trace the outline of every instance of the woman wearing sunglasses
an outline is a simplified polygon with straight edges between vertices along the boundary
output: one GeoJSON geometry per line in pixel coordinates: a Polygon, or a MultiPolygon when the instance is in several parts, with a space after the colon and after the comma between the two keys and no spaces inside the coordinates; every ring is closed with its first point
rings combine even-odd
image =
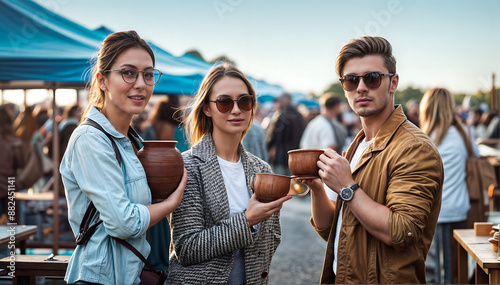
{"type": "Polygon", "coordinates": [[[289,197],[284,197],[271,203],[260,203],[250,191],[250,179],[256,173],[270,173],[271,169],[268,164],[245,150],[241,143],[252,122],[256,106],[256,98],[254,89],[243,73],[231,65],[223,64],[212,68],[203,80],[185,121],[193,147],[183,154],[185,166],[188,172],[188,180],[181,205],[171,215],[172,238],[168,284],[267,284],[271,259],[281,239],[281,232],[278,211],[289,197]]]}
{"type": "Polygon", "coordinates": [[[92,220],[92,225],[102,221],[84,244],[78,245],[73,253],[66,272],[65,281],[70,284],[139,284],[139,277],[144,266],[143,262],[130,250],[116,241],[111,236],[125,240],[146,258],[151,250],[146,238],[146,231],[175,209],[180,203],[186,181],[186,171],[176,191],[167,200],[151,205],[151,195],[144,170],[136,155],[131,141],[133,134],[129,128],[133,116],[141,113],[146,106],[153,92],[154,86],[162,73],[154,69],[155,60],[152,48],[134,31],[112,33],[104,40],[98,53],[89,93],[89,105],[81,120],[93,120],[97,127],[86,125],[89,121],[78,126],[72,134],[60,166],[60,170],[68,203],[69,222],[75,236],[79,236],[82,220],[91,202],[99,213],[92,220]],[[114,151],[113,142],[117,145],[114,151]]]}

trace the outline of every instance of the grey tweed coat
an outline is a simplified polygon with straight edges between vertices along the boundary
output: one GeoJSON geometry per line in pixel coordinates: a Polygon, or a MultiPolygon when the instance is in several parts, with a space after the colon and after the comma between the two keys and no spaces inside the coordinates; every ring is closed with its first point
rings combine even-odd
{"type": "MultiPolygon", "coordinates": [[[[183,153],[184,163],[188,173],[188,179],[181,205],[170,215],[172,238],[170,249],[170,258],[169,275],[165,284],[226,284],[232,269],[236,250],[244,247],[245,257],[246,284],[267,284],[269,269],[272,257],[281,240],[281,231],[278,212],[259,224],[257,231],[252,231],[248,225],[244,212],[229,217],[230,212],[228,198],[222,175],[215,151],[215,147],[211,135],[207,134],[203,139],[189,150],[183,153]]],[[[246,151],[240,143],[239,149],[245,173],[249,195],[251,195],[250,180],[255,173],[271,173],[270,165],[246,151]]]]}

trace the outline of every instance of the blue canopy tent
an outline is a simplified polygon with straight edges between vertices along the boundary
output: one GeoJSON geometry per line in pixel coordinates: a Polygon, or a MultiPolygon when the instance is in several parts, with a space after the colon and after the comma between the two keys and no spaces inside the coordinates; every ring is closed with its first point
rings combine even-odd
{"type": "MultiPolygon", "coordinates": [[[[0,88],[46,88],[71,86],[81,88],[90,79],[90,61],[92,57],[98,50],[103,39],[110,31],[106,29],[90,30],[72,22],[50,11],[31,1],[23,0],[18,1],[8,0],[0,0],[0,14],[3,20],[0,26],[0,35],[7,40],[0,41],[0,88]]],[[[201,81],[202,77],[212,65],[188,56],[176,57],[156,46],[151,44],[156,56],[157,67],[165,74],[155,88],[155,93],[166,94],[186,94],[191,95],[198,86],[193,84],[193,80],[201,81]]]]}

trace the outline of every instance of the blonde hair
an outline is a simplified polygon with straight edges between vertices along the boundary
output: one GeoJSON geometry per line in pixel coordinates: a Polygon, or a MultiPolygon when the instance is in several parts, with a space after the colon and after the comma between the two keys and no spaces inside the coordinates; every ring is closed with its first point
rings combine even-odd
{"type": "Polygon", "coordinates": [[[96,57],[93,67],[92,77],[90,85],[88,105],[81,118],[81,122],[85,121],[86,117],[93,105],[100,110],[104,106],[105,96],[105,92],[101,89],[97,78],[97,74],[101,74],[103,76],[107,76],[106,70],[109,70],[119,56],[121,54],[130,48],[141,48],[147,51],[151,57],[153,62],[153,67],[155,64],[155,59],[153,51],[146,41],[141,38],[135,31],[126,31],[122,32],[117,32],[111,34],[105,38],[96,57]]]}
{"type": "Polygon", "coordinates": [[[455,102],[451,92],[444,88],[438,88],[429,89],[424,95],[420,103],[420,112],[419,117],[421,129],[428,135],[435,133],[434,141],[435,145],[439,145],[444,140],[451,125],[455,126],[460,133],[466,133],[462,126],[459,118],[455,111],[455,102]]]}
{"type": "MultiPolygon", "coordinates": [[[[209,101],[213,86],[221,79],[227,76],[240,79],[244,82],[248,89],[249,95],[251,95],[253,105],[250,122],[252,122],[257,106],[254,88],[244,74],[238,69],[232,65],[227,63],[224,63],[219,65],[213,66],[205,76],[202,81],[199,89],[191,104],[186,109],[186,114],[188,114],[184,121],[186,138],[188,138],[191,146],[198,142],[208,133],[212,133],[213,129],[212,119],[204,114],[203,107],[210,102],[209,101]]],[[[251,123],[249,123],[247,127],[242,134],[241,141],[243,139],[251,125],[251,123]]]]}

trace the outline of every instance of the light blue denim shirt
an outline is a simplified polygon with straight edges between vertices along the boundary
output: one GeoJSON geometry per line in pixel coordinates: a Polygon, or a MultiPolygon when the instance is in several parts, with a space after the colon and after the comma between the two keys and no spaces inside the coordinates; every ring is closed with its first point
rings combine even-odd
{"type": "Polygon", "coordinates": [[[144,206],[151,204],[151,194],[148,186],[145,172],[132,147],[130,140],[115,129],[107,119],[93,106],[87,117],[101,125],[103,129],[113,136],[118,147],[121,157],[121,168],[118,163],[110,140],[103,132],[91,126],[81,125],[73,132],[60,166],[60,171],[65,188],[69,210],[68,211],[69,221],[73,232],[77,237],[83,216],[91,199],[100,215],[100,219],[104,222],[99,225],[86,245],[77,246],[68,265],[65,281],[71,283],[81,280],[94,283],[107,284],[138,284],[143,262],[128,249],[115,241],[110,236],[125,239],[147,258],[150,250],[145,234],[149,226],[150,218],[149,210],[144,206]]]}

